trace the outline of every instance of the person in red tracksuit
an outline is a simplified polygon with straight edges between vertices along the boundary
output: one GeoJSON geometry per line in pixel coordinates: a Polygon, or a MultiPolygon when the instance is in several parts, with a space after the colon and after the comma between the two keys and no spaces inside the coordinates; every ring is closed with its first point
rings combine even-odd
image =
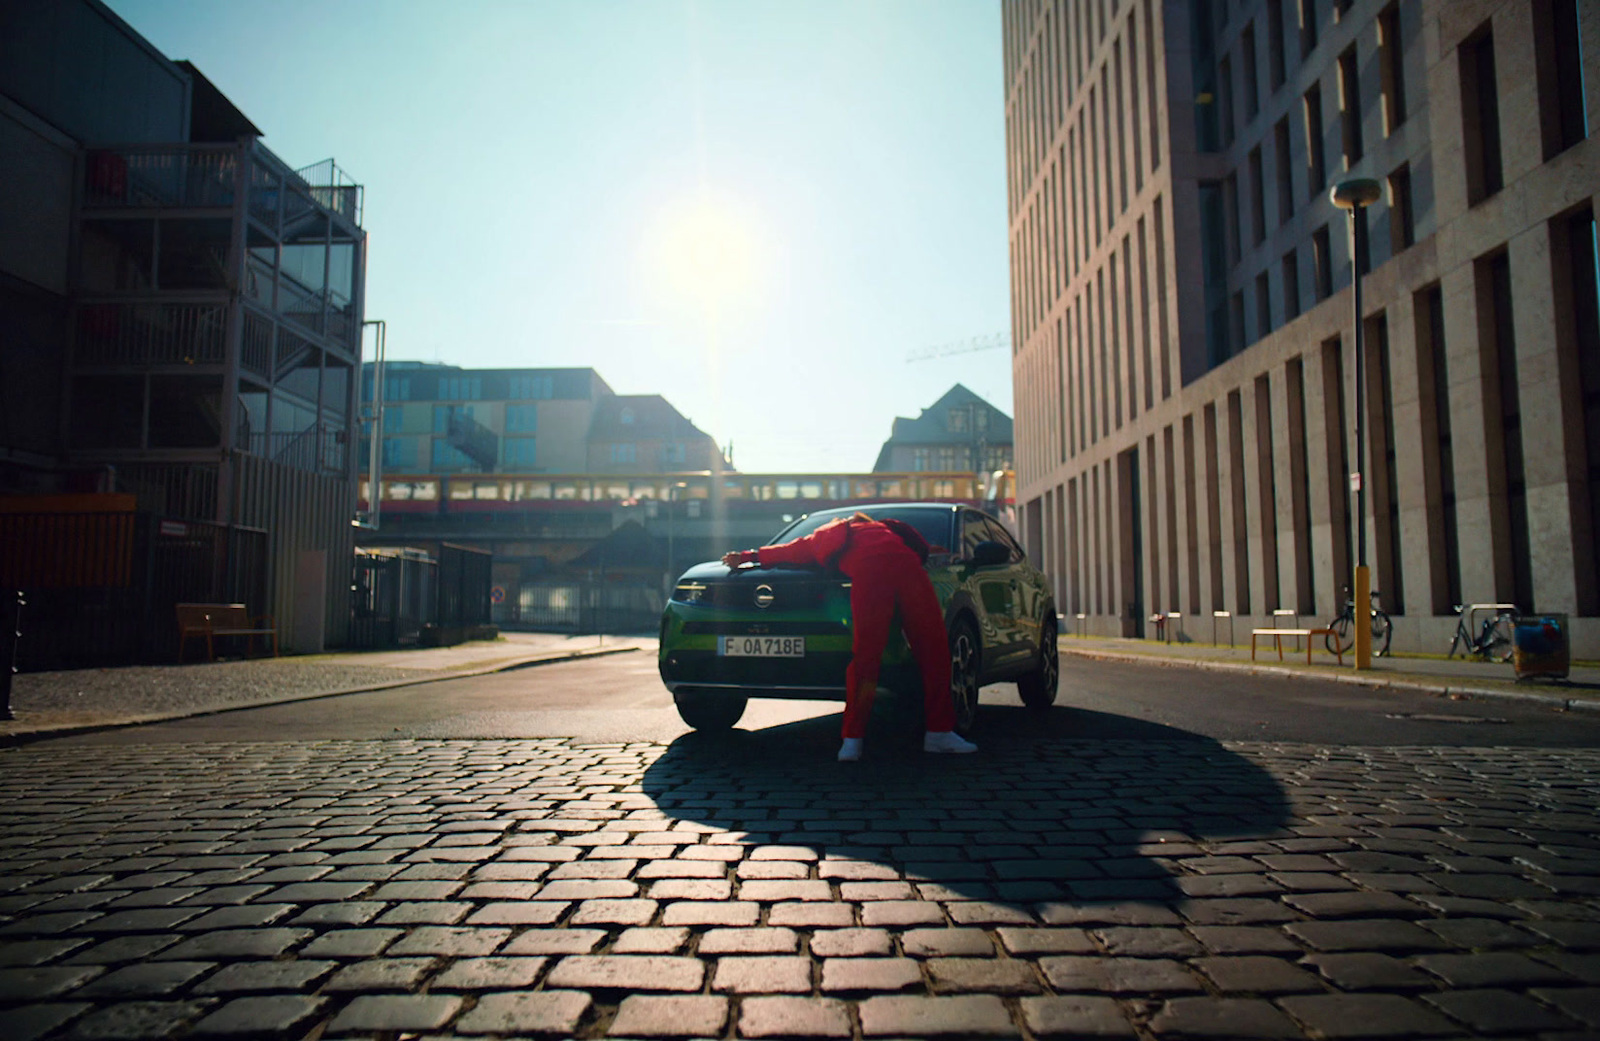
{"type": "Polygon", "coordinates": [[[950,661],[941,607],[920,556],[892,528],[860,513],[828,523],[811,534],[785,543],[726,554],[722,559],[726,566],[799,564],[835,567],[851,579],[853,634],[852,658],[846,674],[846,696],[839,761],[855,761],[861,756],[867,720],[876,692],[881,661],[892,619],[898,608],[902,627],[920,671],[924,686],[925,752],[970,753],[978,748],[954,732],[955,717],[950,688],[950,661]]]}

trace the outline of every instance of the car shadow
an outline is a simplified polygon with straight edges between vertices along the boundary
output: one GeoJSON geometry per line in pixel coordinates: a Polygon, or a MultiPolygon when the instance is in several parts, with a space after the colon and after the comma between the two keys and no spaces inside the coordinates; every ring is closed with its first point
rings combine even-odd
{"type": "Polygon", "coordinates": [[[920,751],[920,732],[905,725],[905,713],[875,712],[862,762],[837,763],[838,714],[755,730],[685,734],[646,770],[642,789],[668,817],[731,832],[741,843],[801,847],[823,859],[883,865],[892,872],[823,865],[820,875],[833,880],[900,878],[920,884],[923,897],[987,901],[1023,908],[1038,904],[1173,903],[1200,894],[1224,895],[1202,875],[1215,861],[1179,867],[1179,860],[1231,853],[1229,842],[1288,837],[1288,803],[1278,782],[1262,768],[1212,739],[1182,729],[1116,715],[1059,706],[1044,712],[985,704],[973,756],[931,756],[920,751]]]}

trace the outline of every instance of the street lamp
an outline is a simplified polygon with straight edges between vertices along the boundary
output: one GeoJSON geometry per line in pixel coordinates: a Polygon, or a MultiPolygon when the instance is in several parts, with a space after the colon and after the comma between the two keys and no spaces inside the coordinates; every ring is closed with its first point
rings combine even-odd
{"type": "Polygon", "coordinates": [[[1355,669],[1371,669],[1370,575],[1366,560],[1364,457],[1365,379],[1361,285],[1366,229],[1364,209],[1382,196],[1382,185],[1373,178],[1353,178],[1337,182],[1330,191],[1330,199],[1334,205],[1349,212],[1350,228],[1353,304],[1353,342],[1355,355],[1354,440],[1354,466],[1349,478],[1356,495],[1357,558],[1354,576],[1353,607],[1355,669]]]}
{"type": "Polygon", "coordinates": [[[669,489],[668,509],[667,513],[668,529],[668,538],[665,587],[668,596],[671,592],[673,583],[677,576],[674,572],[673,563],[674,550],[675,506],[679,490],[687,488],[687,482],[679,481],[672,484],[669,489]]]}

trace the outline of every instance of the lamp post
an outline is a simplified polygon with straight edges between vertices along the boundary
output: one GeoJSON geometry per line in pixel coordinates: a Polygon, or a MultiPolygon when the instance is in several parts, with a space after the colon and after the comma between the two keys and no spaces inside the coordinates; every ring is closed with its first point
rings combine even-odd
{"type": "Polygon", "coordinates": [[[1370,609],[1370,575],[1366,560],[1366,498],[1364,476],[1365,371],[1361,293],[1366,225],[1364,209],[1382,196],[1382,185],[1373,178],[1352,178],[1336,183],[1330,191],[1330,201],[1349,214],[1352,276],[1355,393],[1354,398],[1354,461],[1349,478],[1356,495],[1357,558],[1354,573],[1353,608],[1355,669],[1370,669],[1372,661],[1370,609]]]}
{"type": "Polygon", "coordinates": [[[672,484],[669,489],[668,510],[668,534],[665,587],[666,594],[670,597],[676,575],[673,568],[675,517],[675,505],[679,490],[687,488],[687,482],[680,481],[672,484]]]}

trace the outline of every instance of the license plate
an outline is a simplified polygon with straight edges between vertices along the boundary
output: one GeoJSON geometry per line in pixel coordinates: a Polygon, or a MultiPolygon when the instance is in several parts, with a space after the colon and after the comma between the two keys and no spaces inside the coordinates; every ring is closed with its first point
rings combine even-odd
{"type": "Polygon", "coordinates": [[[803,657],[805,653],[805,638],[796,636],[784,637],[762,636],[719,636],[718,652],[720,656],[779,657],[803,657]]]}

